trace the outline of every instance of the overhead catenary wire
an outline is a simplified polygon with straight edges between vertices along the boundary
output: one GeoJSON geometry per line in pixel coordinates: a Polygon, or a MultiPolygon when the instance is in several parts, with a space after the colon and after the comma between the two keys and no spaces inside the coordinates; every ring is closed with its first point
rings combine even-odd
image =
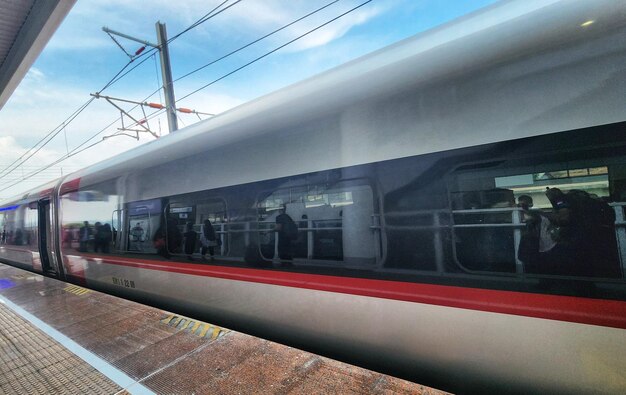
{"type": "Polygon", "coordinates": [[[162,84],[160,80],[157,62],[156,58],[156,54],[153,54],[152,59],[153,57],[155,68],[155,72],[157,84],[157,91],[159,94],[159,102],[162,102],[161,89],[162,84]]]}
{"type": "MultiPolygon", "coordinates": [[[[202,18],[190,26],[174,36],[168,39],[166,42],[168,44],[175,40],[185,33],[194,28],[218,15],[229,9],[244,0],[238,0],[224,8],[218,11],[214,12],[214,10],[218,9],[221,5],[227,2],[229,0],[226,0],[217,7],[208,13],[202,18]]],[[[116,83],[138,67],[145,62],[149,58],[145,56],[147,56],[154,53],[159,48],[151,48],[150,50],[143,53],[138,57],[133,60],[135,60],[141,57],[144,57],[144,59],[133,67],[120,76],[121,72],[117,74],[112,81],[110,85],[116,83]]],[[[106,87],[98,92],[98,93],[102,93],[102,92],[106,87]]]]}
{"type": "MultiPolygon", "coordinates": [[[[374,0],[368,0],[335,17],[320,25],[279,46],[232,71],[210,82],[191,92],[179,99],[179,101],[185,99],[243,69],[253,64],[283,48],[293,43],[335,21],[373,1],[374,0]]],[[[100,140],[79,150],[83,146],[114,124],[118,120],[116,119],[78,146],[73,149],[69,154],[58,159],[54,162],[40,169],[25,176],[23,179],[0,190],[2,192],[42,172],[50,167],[55,165],[69,158],[79,154],[101,143],[106,140],[100,140]]],[[[165,110],[159,110],[154,113],[146,117],[146,119],[151,119],[165,112],[165,110]]],[[[144,101],[156,93],[152,92],[144,101]]],[[[137,104],[133,109],[138,106],[137,104]]]]}
{"type": "MultiPolygon", "coordinates": [[[[36,154],[55,137],[81,113],[96,99],[91,97],[67,118],[60,124],[49,132],[32,147],[26,151],[26,152],[10,165],[0,171],[0,179],[11,173],[36,154]],[[21,160],[21,163],[15,164],[21,160]],[[36,148],[41,144],[40,148],[36,148]],[[31,153],[34,149],[35,151],[31,153]]],[[[131,59],[121,70],[117,72],[115,76],[108,81],[100,91],[104,90],[116,82],[116,78],[132,63],[134,59],[131,59]]]]}
{"type": "Polygon", "coordinates": [[[275,52],[300,39],[312,33],[333,22],[373,1],[374,0],[368,0],[364,2],[318,26],[287,42],[241,66],[234,70],[206,84],[184,96],[178,99],[177,101],[181,101],[198,92],[249,66],[259,61],[275,52]]]}
{"type": "MultiPolygon", "coordinates": [[[[121,79],[134,70],[151,57],[148,55],[154,55],[159,49],[158,47],[154,47],[149,50],[144,52],[139,55],[131,58],[127,64],[102,88],[97,93],[101,93],[110,86],[116,83],[121,79]],[[144,59],[129,70],[123,74],[122,73],[128,66],[136,60],[143,57],[144,59]]],[[[211,15],[224,4],[230,0],[224,0],[221,4],[214,8],[197,21],[182,31],[167,40],[166,43],[168,44],[183,35],[183,34],[196,27],[240,2],[244,0],[239,0],[224,9],[214,14],[216,15],[211,15]]]]}
{"type": "Polygon", "coordinates": [[[207,21],[213,17],[242,1],[243,0],[238,0],[224,9],[218,12],[216,11],[231,0],[224,0],[224,1],[204,15],[191,25],[187,28],[172,37],[172,38],[168,39],[168,44],[182,35],[186,33],[192,29],[207,21]],[[215,13],[215,15],[211,14],[215,13]]]}
{"type": "Polygon", "coordinates": [[[20,180],[1,189],[0,188],[0,193],[15,186],[30,178],[59,163],[86,150],[91,148],[96,145],[102,142],[102,140],[97,142],[79,151],[69,153],[70,154],[58,159],[54,162],[48,165],[43,168],[33,172],[25,176],[20,180]]]}
{"type": "MultiPolygon", "coordinates": [[[[45,146],[55,137],[81,113],[92,103],[95,98],[91,97],[64,121],[48,133],[33,146],[12,163],[0,171],[0,179],[6,177],[22,165],[31,158],[45,146]]],[[[98,91],[101,92],[117,82],[126,75],[144,62],[149,58],[149,52],[143,52],[140,56],[132,58],[98,91]],[[144,60],[122,75],[122,74],[134,60],[142,56],[146,56],[144,60]]],[[[242,1],[243,0],[239,0],[221,10],[216,11],[230,0],[225,0],[187,28],[169,39],[168,43],[176,39],[185,33],[242,1]]],[[[159,48],[153,48],[152,52],[156,51],[159,48]]]]}
{"type": "MultiPolygon", "coordinates": [[[[101,93],[110,86],[116,83],[131,72],[141,65],[150,58],[149,54],[156,55],[157,48],[151,48],[150,50],[142,53],[140,55],[133,58],[101,89],[97,93],[101,93]],[[144,59],[129,70],[122,74],[122,73],[133,61],[144,56],[144,59]]],[[[220,14],[244,0],[238,0],[224,8],[219,10],[222,6],[229,2],[231,0],[225,0],[215,7],[191,25],[182,31],[167,40],[168,44],[175,40],[192,29],[220,14]]],[[[145,102],[150,97],[161,90],[161,85],[159,88],[144,99],[145,102]]],[[[134,110],[138,106],[133,106],[130,111],[134,110]]]]}
{"type": "Polygon", "coordinates": [[[22,182],[29,179],[34,176],[69,158],[79,154],[92,147],[104,141],[105,140],[100,140],[84,148],[79,150],[79,149],[117,122],[117,119],[116,119],[100,130],[82,143],[78,146],[73,148],[69,153],[65,155],[51,163],[28,174],[18,181],[1,189],[0,188],[0,192],[2,192],[17,185],[22,182]]]}
{"type": "MultiPolygon", "coordinates": [[[[99,94],[110,86],[116,83],[131,72],[141,65],[150,58],[149,54],[156,55],[157,48],[152,48],[148,51],[144,52],[139,56],[134,57],[99,91],[97,93],[99,94]],[[120,75],[132,62],[141,57],[145,58],[123,74],[120,75]]],[[[207,13],[187,28],[167,40],[168,44],[181,36],[185,33],[218,15],[244,0],[238,0],[221,10],[216,11],[231,0],[225,0],[207,13]]],[[[158,92],[161,101],[160,91],[162,86],[159,86],[156,90],[146,97],[143,101],[145,101],[158,92]]],[[[139,106],[138,105],[134,105],[128,112],[132,111],[139,106]]]]}
{"type": "MultiPolygon", "coordinates": [[[[331,2],[279,28],[232,51],[224,55],[177,78],[172,82],[176,82],[185,78],[201,70],[227,58],[269,37],[315,14],[340,1],[341,0],[335,0],[331,2]]],[[[161,91],[161,87],[159,87],[143,100],[145,102],[148,98],[161,91]]],[[[134,110],[137,106],[134,106],[130,111],[134,110]]]]}
{"type": "Polygon", "coordinates": [[[341,0],[335,0],[301,17],[273,31],[230,52],[212,61],[189,72],[175,79],[173,82],[176,82],[193,74],[222,60],[239,52],[285,29],[304,19],[321,11],[340,1],[341,0]]]}
{"type": "MultiPolygon", "coordinates": [[[[176,100],[181,101],[198,92],[251,65],[294,42],[349,14],[373,1],[374,0],[368,0],[331,19],[320,25],[283,44],[226,74],[225,74],[203,86],[176,100]]],[[[202,69],[228,57],[239,51],[244,49],[255,43],[276,33],[322,10],[339,1],[335,0],[273,31],[211,62],[174,80],[177,81],[202,69]]],[[[162,114],[165,110],[161,110],[146,118],[148,120],[154,117],[162,114]]],[[[143,101],[155,94],[158,91],[154,91],[143,101]]],[[[133,109],[137,107],[136,105],[133,109]]]]}
{"type": "Polygon", "coordinates": [[[60,124],[41,139],[33,146],[12,163],[0,172],[0,180],[10,174],[37,153],[55,137],[81,113],[88,107],[95,98],[92,97],[82,105],[60,124]]]}
{"type": "MultiPolygon", "coordinates": [[[[230,72],[216,79],[188,94],[177,100],[180,101],[188,97],[241,70],[268,56],[273,53],[298,40],[341,18],[373,1],[374,0],[368,0],[333,18],[318,26],[283,44],[230,72]]],[[[266,35],[261,38],[250,43],[212,62],[211,64],[233,54],[239,50],[249,46],[293,24],[337,2],[338,0],[330,3],[300,18],[266,35]]],[[[147,117],[148,120],[165,112],[164,110],[160,110],[147,117]]],[[[156,91],[149,95],[148,98],[156,93],[156,91]]],[[[176,81],[184,77],[180,77],[174,81],[176,81]]]]}

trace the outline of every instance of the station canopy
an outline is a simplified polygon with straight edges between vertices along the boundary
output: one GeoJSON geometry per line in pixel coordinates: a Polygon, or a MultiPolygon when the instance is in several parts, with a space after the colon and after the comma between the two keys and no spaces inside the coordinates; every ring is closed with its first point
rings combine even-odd
{"type": "Polygon", "coordinates": [[[76,0],[0,0],[0,109],[2,108],[16,88],[74,4],[76,0]]]}

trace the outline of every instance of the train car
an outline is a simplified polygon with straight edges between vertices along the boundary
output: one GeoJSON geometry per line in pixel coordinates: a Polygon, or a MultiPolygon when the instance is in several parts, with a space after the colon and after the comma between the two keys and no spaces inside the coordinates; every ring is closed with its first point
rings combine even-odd
{"type": "Polygon", "coordinates": [[[609,0],[506,1],[431,30],[72,174],[0,205],[1,260],[97,289],[178,311],[201,319],[454,392],[573,392],[622,393],[626,388],[626,231],[623,212],[626,200],[626,114],[623,101],[626,83],[626,3],[609,0]]]}

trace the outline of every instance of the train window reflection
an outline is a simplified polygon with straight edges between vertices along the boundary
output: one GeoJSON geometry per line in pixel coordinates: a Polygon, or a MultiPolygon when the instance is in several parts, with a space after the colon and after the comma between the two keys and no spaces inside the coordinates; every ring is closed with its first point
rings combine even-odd
{"type": "Polygon", "coordinates": [[[598,197],[603,198],[608,198],[609,194],[609,180],[607,167],[598,167],[594,168],[581,168],[569,170],[500,177],[495,177],[495,186],[501,188],[506,188],[512,191],[517,199],[521,195],[529,195],[533,200],[535,208],[543,208],[547,209],[551,208],[551,204],[545,195],[546,188],[558,188],[566,192],[570,190],[581,190],[598,197]]]}
{"type": "Polygon", "coordinates": [[[595,277],[621,277],[618,242],[625,243],[616,237],[616,216],[622,208],[617,202],[611,207],[611,190],[616,190],[614,183],[618,178],[609,166],[573,166],[561,166],[561,170],[521,172],[513,175],[503,174],[510,171],[505,168],[459,172],[449,184],[453,213],[454,258],[457,264],[465,270],[470,271],[537,274],[546,275],[595,277]]]}
{"type": "Polygon", "coordinates": [[[119,237],[119,250],[140,253],[156,253],[153,242],[154,236],[159,226],[161,220],[162,208],[161,199],[151,199],[151,200],[132,202],[128,204],[126,210],[115,210],[113,214],[114,227],[120,229],[120,224],[124,223],[124,216],[128,216],[127,223],[127,233],[123,239],[121,234],[119,237]],[[123,242],[127,243],[124,249],[123,242]]]}
{"type": "Polygon", "coordinates": [[[82,190],[69,192],[61,196],[62,221],[61,226],[62,235],[61,240],[62,255],[72,255],[77,252],[88,253],[110,253],[120,249],[118,233],[121,227],[114,214],[118,207],[121,198],[117,193],[115,180],[111,180],[92,185],[82,190]]]}
{"type": "Polygon", "coordinates": [[[372,265],[376,262],[380,244],[380,234],[372,228],[374,209],[374,198],[372,189],[362,179],[324,184],[319,184],[281,188],[262,195],[256,204],[259,223],[259,247],[261,255],[268,260],[274,259],[321,264],[335,264],[339,262],[353,266],[362,267],[372,265]],[[290,231],[284,229],[296,227],[290,231]]]}
{"type": "MultiPolygon", "coordinates": [[[[196,195],[180,197],[172,197],[165,210],[164,225],[160,226],[156,232],[155,239],[163,238],[163,248],[157,248],[157,254],[167,258],[178,255],[192,261],[198,261],[211,258],[228,256],[232,246],[239,246],[243,257],[243,242],[239,238],[244,238],[243,234],[235,234],[239,224],[228,221],[227,209],[225,200],[220,198],[211,199],[201,198],[196,195]],[[205,228],[205,221],[210,221],[210,226],[205,228]],[[209,240],[202,235],[210,233],[209,240]]],[[[157,246],[160,241],[154,242],[157,246]]]]}
{"type": "MultiPolygon", "coordinates": [[[[196,218],[194,227],[200,238],[203,231],[202,227],[206,220],[209,220],[213,229],[215,236],[220,241],[213,247],[214,253],[218,256],[229,256],[231,247],[234,246],[234,250],[241,253],[237,256],[242,256],[246,238],[250,238],[248,234],[236,234],[229,231],[237,229],[239,224],[229,223],[226,201],[220,198],[199,202],[196,209],[196,218]]],[[[200,239],[198,251],[202,252],[202,243],[200,239]]]]}

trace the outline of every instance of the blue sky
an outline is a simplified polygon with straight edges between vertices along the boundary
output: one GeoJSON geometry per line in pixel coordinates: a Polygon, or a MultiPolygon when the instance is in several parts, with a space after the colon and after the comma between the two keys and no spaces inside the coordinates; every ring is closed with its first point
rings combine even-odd
{"type": "MultiPolygon", "coordinates": [[[[159,20],[167,25],[168,36],[172,37],[186,28],[224,0],[155,0],[149,1],[99,0],[95,1],[78,1],[11,98],[0,112],[0,170],[18,158],[89,99],[89,94],[98,91],[128,62],[128,58],[101,28],[106,27],[156,43],[155,22],[159,20]]],[[[368,4],[239,72],[179,102],[177,106],[191,108],[201,112],[218,113],[250,100],[444,23],[495,2],[495,0],[373,0],[368,4]]],[[[170,44],[173,78],[177,78],[330,2],[314,0],[242,0],[224,12],[181,36],[170,44]]],[[[119,112],[102,99],[95,101],[35,156],[11,174],[0,178],[0,197],[9,197],[67,173],[97,162],[153,139],[146,133],[139,141],[126,137],[110,138],[100,144],[8,189],[16,179],[60,158],[119,117],[119,112]]],[[[227,59],[175,83],[175,96],[179,98],[358,5],[365,1],[340,0],[324,10],[257,44],[227,59]]],[[[160,79],[154,59],[150,58],[117,83],[105,90],[103,94],[140,102],[159,87],[160,79]]],[[[151,121],[151,129],[166,135],[167,125],[164,115],[151,121]]],[[[197,116],[180,114],[179,128],[198,122],[197,116]]],[[[116,132],[120,121],[92,139],[92,143],[116,132]]],[[[119,43],[132,53],[141,45],[119,37],[119,43]]],[[[164,102],[156,93],[147,101],[164,102]]]]}

